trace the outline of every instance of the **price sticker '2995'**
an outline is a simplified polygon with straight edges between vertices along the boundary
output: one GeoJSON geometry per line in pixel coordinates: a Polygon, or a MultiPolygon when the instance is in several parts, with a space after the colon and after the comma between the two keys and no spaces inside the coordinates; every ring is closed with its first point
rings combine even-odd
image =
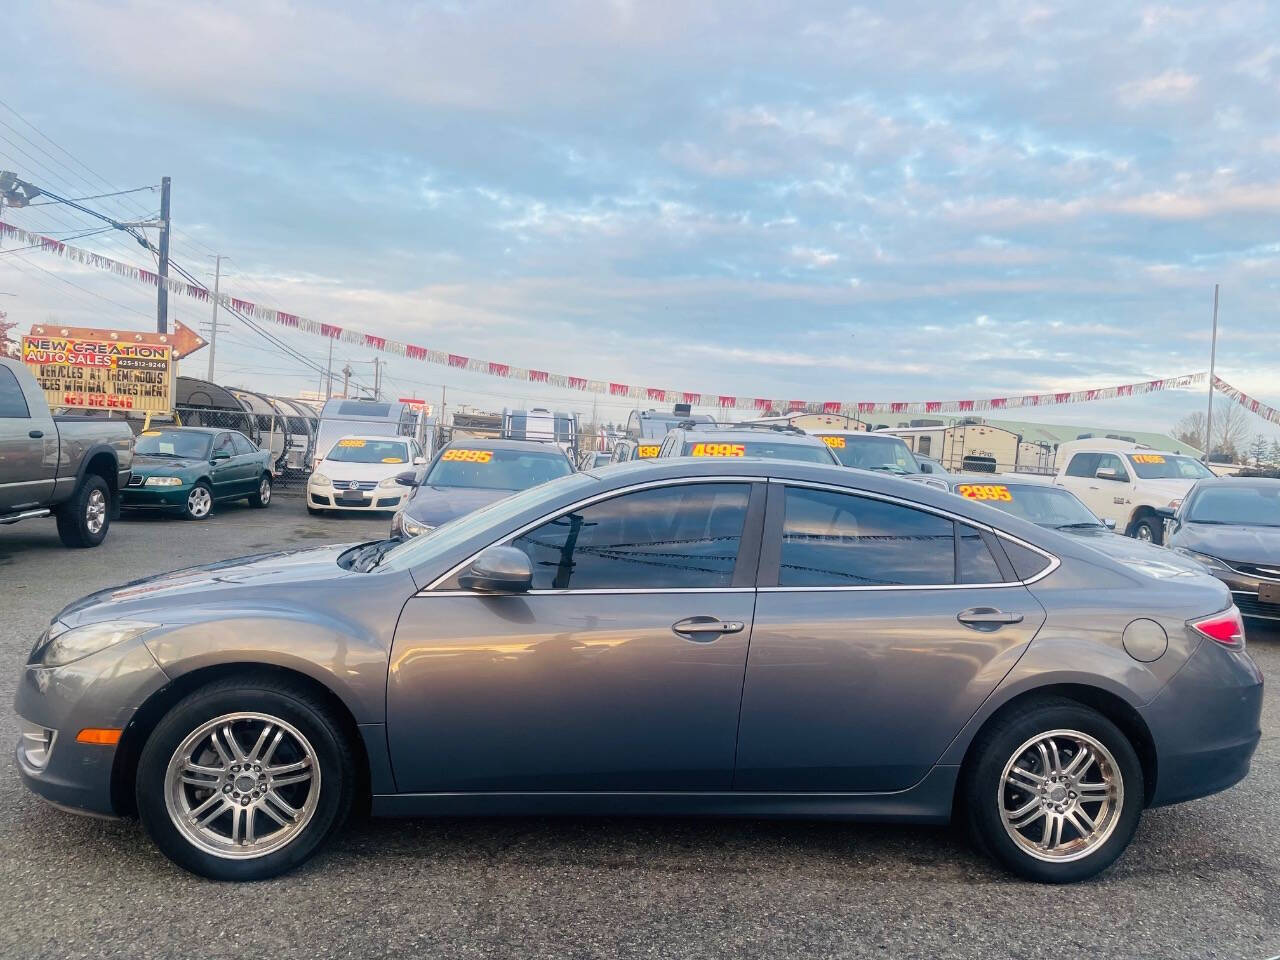
{"type": "Polygon", "coordinates": [[[494,452],[487,450],[457,449],[451,449],[443,452],[441,456],[441,461],[481,463],[486,464],[491,462],[494,452]]]}
{"type": "Polygon", "coordinates": [[[956,493],[969,499],[993,501],[1012,501],[1013,498],[1007,486],[992,484],[962,484],[957,486],[956,493]]]}

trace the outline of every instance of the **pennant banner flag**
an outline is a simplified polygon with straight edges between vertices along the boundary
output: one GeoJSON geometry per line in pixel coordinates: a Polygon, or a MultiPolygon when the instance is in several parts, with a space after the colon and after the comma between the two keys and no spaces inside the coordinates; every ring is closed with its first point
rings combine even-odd
{"type": "MultiPolygon", "coordinates": [[[[811,413],[841,415],[966,413],[1076,403],[1188,388],[1206,383],[1208,375],[1203,372],[1107,387],[983,399],[876,402],[790,400],[726,395],[710,390],[697,392],[630,385],[519,367],[510,364],[454,354],[320,322],[220,293],[218,303],[232,312],[307,333],[432,364],[485,375],[645,402],[717,407],[723,410],[744,410],[758,415],[773,411],[782,414],[811,413]]],[[[157,287],[162,280],[155,272],[113,259],[0,221],[0,235],[70,260],[157,287]]],[[[1216,377],[1213,386],[1252,413],[1280,425],[1280,411],[1252,398],[1216,377]]],[[[214,295],[205,286],[167,277],[164,282],[170,292],[208,303],[214,295]]]]}

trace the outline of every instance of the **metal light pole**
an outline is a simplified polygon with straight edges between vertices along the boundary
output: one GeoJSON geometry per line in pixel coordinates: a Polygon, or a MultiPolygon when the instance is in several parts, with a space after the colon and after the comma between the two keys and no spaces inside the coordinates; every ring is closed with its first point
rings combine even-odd
{"type": "Polygon", "coordinates": [[[1212,451],[1212,431],[1214,382],[1216,361],[1216,342],[1218,319],[1219,284],[1215,283],[1213,297],[1212,329],[1211,338],[1211,354],[1209,370],[1208,405],[1206,420],[1205,453],[1206,463],[1210,458],[1212,451]]]}
{"type": "Polygon", "coordinates": [[[160,213],[161,227],[159,239],[158,266],[157,332],[164,334],[168,332],[168,291],[167,284],[169,265],[170,219],[170,177],[164,176],[161,185],[161,209],[160,213]]]}
{"type": "Polygon", "coordinates": [[[212,300],[213,301],[209,341],[209,351],[207,373],[206,379],[211,383],[214,379],[214,370],[217,332],[218,328],[218,315],[220,280],[220,271],[222,255],[216,255],[215,274],[215,281],[212,300]]]}

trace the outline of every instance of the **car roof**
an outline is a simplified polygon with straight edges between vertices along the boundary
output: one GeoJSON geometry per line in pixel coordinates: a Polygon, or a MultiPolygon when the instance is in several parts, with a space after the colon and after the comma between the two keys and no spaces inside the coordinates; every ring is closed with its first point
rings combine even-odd
{"type": "Polygon", "coordinates": [[[1202,478],[1197,481],[1196,487],[1226,487],[1230,488],[1251,487],[1271,487],[1280,485],[1280,478],[1227,476],[1220,476],[1212,478],[1202,478]]]}
{"type": "Polygon", "coordinates": [[[442,449],[462,447],[473,448],[482,448],[492,450],[508,450],[536,452],[565,456],[564,450],[552,442],[546,441],[488,438],[464,438],[451,439],[442,449]]]}

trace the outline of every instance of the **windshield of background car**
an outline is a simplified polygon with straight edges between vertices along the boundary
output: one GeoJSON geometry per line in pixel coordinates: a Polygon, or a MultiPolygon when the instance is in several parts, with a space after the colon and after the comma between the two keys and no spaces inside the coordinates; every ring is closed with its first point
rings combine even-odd
{"type": "Polygon", "coordinates": [[[208,459],[212,437],[210,434],[190,432],[179,430],[143,431],[136,439],[134,449],[135,455],[197,459],[208,459]]]}
{"type": "Polygon", "coordinates": [[[824,447],[800,443],[777,442],[765,439],[755,440],[720,440],[706,438],[686,440],[682,450],[683,456],[704,457],[754,457],[811,463],[832,464],[832,459],[824,447]]]}
{"type": "Polygon", "coordinates": [[[408,445],[403,441],[344,438],[337,442],[327,455],[326,460],[333,462],[371,464],[383,463],[387,464],[408,463],[408,445]]]}
{"type": "Polygon", "coordinates": [[[516,490],[522,490],[563,476],[572,472],[568,461],[562,453],[506,449],[493,449],[478,446],[450,447],[445,449],[426,477],[425,484],[430,486],[516,490]]]}
{"type": "Polygon", "coordinates": [[[507,521],[540,502],[551,502],[562,494],[583,487],[589,487],[598,482],[588,473],[570,473],[546,484],[528,488],[490,503],[439,526],[425,534],[412,538],[393,548],[385,555],[378,568],[405,569],[420,565],[450,550],[491,527],[500,527],[507,521]]]}
{"type": "Polygon", "coordinates": [[[1144,479],[1197,479],[1215,477],[1213,473],[1199,461],[1190,457],[1156,453],[1144,454],[1140,453],[1127,455],[1138,477],[1144,479]]]}
{"type": "Polygon", "coordinates": [[[1210,523],[1234,525],[1280,527],[1280,484],[1262,487],[1250,486],[1226,487],[1208,487],[1197,492],[1188,506],[1186,519],[1193,523],[1210,523]]]}
{"type": "Polygon", "coordinates": [[[896,473],[919,473],[919,467],[905,443],[898,439],[863,436],[819,436],[845,466],[896,473]]]}
{"type": "Polygon", "coordinates": [[[955,493],[968,499],[982,502],[1030,522],[1047,527],[1086,525],[1100,526],[1101,522],[1084,504],[1067,490],[1034,484],[1007,484],[996,482],[959,483],[953,488],[955,493]]]}

